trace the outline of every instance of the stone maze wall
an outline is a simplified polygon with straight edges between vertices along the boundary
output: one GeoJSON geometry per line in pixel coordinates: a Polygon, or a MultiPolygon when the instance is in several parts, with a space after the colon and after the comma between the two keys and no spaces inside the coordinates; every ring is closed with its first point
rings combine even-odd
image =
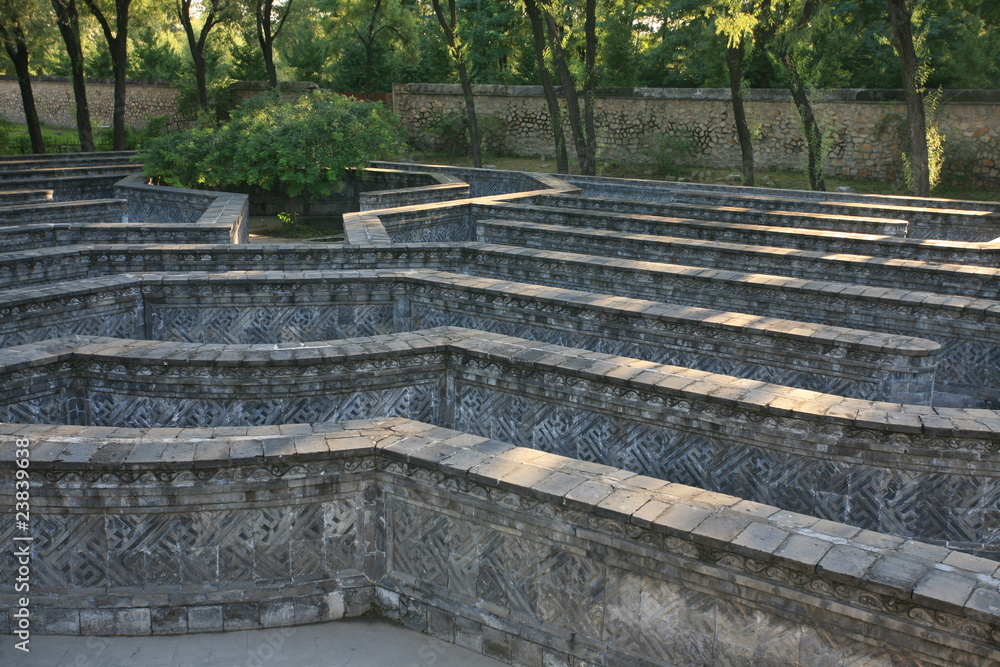
{"type": "Polygon", "coordinates": [[[83,426],[178,427],[258,426],[343,421],[373,414],[408,417],[524,446],[721,491],[873,530],[993,554],[1000,550],[1000,528],[991,525],[987,516],[1000,500],[996,469],[967,460],[997,449],[996,422],[974,423],[966,410],[943,413],[913,405],[906,421],[918,426],[962,424],[964,439],[947,445],[936,434],[889,434],[900,420],[892,415],[893,405],[815,393],[672,366],[651,366],[621,387],[620,374],[633,370],[623,357],[548,344],[539,350],[537,342],[479,331],[446,327],[405,334],[346,339],[342,345],[319,342],[296,346],[198,345],[86,337],[10,347],[0,357],[0,373],[6,389],[0,419],[15,424],[50,420],[83,426]],[[893,484],[898,495],[894,503],[884,502],[884,484],[893,484]],[[794,397],[793,410],[776,409],[770,402],[794,397]],[[836,418],[863,412],[866,416],[846,425],[836,418]],[[960,509],[953,504],[957,494],[965,499],[960,509]]]}
{"type": "MultiPolygon", "coordinates": [[[[32,632],[81,634],[159,634],[269,627],[377,613],[514,664],[1000,664],[1000,435],[996,279],[997,205],[688,186],[379,163],[388,192],[362,191],[366,211],[345,215],[346,244],[246,245],[246,197],[146,186],[119,159],[118,170],[61,158],[0,165],[0,503],[13,508],[18,461],[27,456],[32,506],[32,632]],[[101,199],[115,201],[121,220],[100,222],[101,199]]],[[[0,590],[0,631],[18,631],[13,593],[0,590]]],[[[12,559],[14,516],[0,512],[0,560],[12,559]]]]}
{"type": "Polygon", "coordinates": [[[139,278],[120,276],[79,280],[57,293],[43,289],[9,290],[0,305],[5,321],[0,327],[0,345],[9,346],[73,335],[93,335],[199,343],[258,344],[309,342],[410,331],[441,326],[458,326],[781,384],[857,398],[930,404],[938,345],[924,339],[884,335],[775,319],[751,321],[741,314],[674,306],[624,298],[606,304],[582,291],[533,288],[502,281],[478,279],[425,269],[405,272],[375,271],[272,272],[250,271],[196,274],[182,278],[148,273],[139,278]],[[802,356],[810,358],[808,373],[802,371],[802,356]],[[577,325],[581,317],[589,323],[584,331],[577,325]]]}
{"type": "MultiPolygon", "coordinates": [[[[733,122],[729,90],[717,89],[598,88],[595,118],[601,160],[650,163],[660,155],[677,164],[739,170],[740,150],[733,122]],[[666,148],[660,148],[664,138],[670,139],[666,148]]],[[[813,104],[826,137],[825,171],[831,174],[885,180],[899,177],[901,148],[896,132],[889,128],[906,119],[900,91],[834,90],[814,94],[813,104]]],[[[1000,100],[995,91],[946,91],[939,115],[939,128],[944,135],[949,167],[973,178],[992,181],[1000,180],[1000,100]]],[[[475,87],[477,113],[498,118],[506,129],[505,150],[522,155],[553,155],[549,115],[540,86],[479,85],[475,87]]],[[[766,168],[803,169],[807,155],[797,112],[786,90],[748,90],[748,116],[757,136],[754,144],[756,165],[766,168]]],[[[461,88],[456,84],[420,84],[395,84],[393,92],[394,109],[419,145],[438,149],[443,139],[434,128],[443,116],[464,112],[461,88]]]]}
{"type": "MultiPolygon", "coordinates": [[[[90,429],[104,444],[87,448],[75,427],[22,426],[22,434],[35,442],[33,466],[49,480],[32,499],[45,512],[46,542],[37,545],[38,624],[50,632],[74,634],[164,634],[280,626],[356,616],[376,610],[411,627],[515,664],[712,664],[739,659],[755,664],[820,664],[834,658],[872,663],[920,660],[929,664],[987,665],[995,656],[996,562],[865,531],[716,493],[401,418],[254,429],[90,429]]],[[[4,453],[14,447],[5,435],[4,453]]]]}
{"type": "MultiPolygon", "coordinates": [[[[180,90],[167,82],[147,80],[129,80],[126,90],[126,124],[135,129],[143,128],[150,117],[165,115],[174,119],[180,116],[178,101],[180,90]]],[[[76,127],[76,107],[71,82],[68,77],[36,76],[32,78],[32,88],[39,117],[42,123],[58,127],[76,127]]],[[[114,101],[114,79],[87,79],[87,98],[94,129],[111,127],[114,101]]],[[[0,76],[0,117],[15,123],[24,123],[24,114],[17,80],[14,75],[0,76]]]]}

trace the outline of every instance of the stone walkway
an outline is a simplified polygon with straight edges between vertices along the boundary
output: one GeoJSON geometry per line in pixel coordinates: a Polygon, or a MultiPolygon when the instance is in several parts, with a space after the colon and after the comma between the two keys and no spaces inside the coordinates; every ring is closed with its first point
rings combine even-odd
{"type": "Polygon", "coordinates": [[[471,651],[379,619],[353,619],[331,623],[263,630],[185,635],[134,637],[81,637],[36,635],[30,639],[31,652],[27,654],[14,648],[16,637],[0,635],[0,665],[7,667],[352,667],[487,667],[504,664],[471,651]]]}

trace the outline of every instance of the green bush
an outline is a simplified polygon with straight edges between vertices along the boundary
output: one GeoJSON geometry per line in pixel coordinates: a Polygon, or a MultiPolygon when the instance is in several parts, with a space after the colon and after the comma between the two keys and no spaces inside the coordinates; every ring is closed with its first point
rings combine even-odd
{"type": "Polygon", "coordinates": [[[142,156],[145,175],[166,184],[183,187],[259,189],[279,192],[293,200],[300,195],[323,196],[343,187],[343,179],[348,169],[362,169],[372,160],[394,158],[401,148],[398,132],[398,119],[379,103],[364,102],[323,91],[316,91],[293,102],[284,101],[276,94],[254,98],[234,111],[230,120],[220,125],[205,125],[151,139],[142,156]]]}
{"type": "Polygon", "coordinates": [[[647,156],[652,159],[656,173],[662,177],[672,177],[679,176],[685,171],[684,167],[691,164],[692,157],[700,153],[700,148],[696,139],[689,131],[679,134],[667,134],[659,136],[656,140],[653,147],[645,151],[647,156]]]}
{"type": "Polygon", "coordinates": [[[0,154],[8,154],[13,143],[14,131],[14,125],[8,121],[0,119],[0,154]]]}
{"type": "MultiPolygon", "coordinates": [[[[463,112],[454,112],[444,115],[431,125],[430,132],[434,139],[435,147],[443,152],[455,155],[469,155],[471,145],[467,115],[463,112]]],[[[497,156],[507,156],[506,140],[508,128],[505,119],[483,113],[477,117],[481,138],[482,153],[497,156]]]]}

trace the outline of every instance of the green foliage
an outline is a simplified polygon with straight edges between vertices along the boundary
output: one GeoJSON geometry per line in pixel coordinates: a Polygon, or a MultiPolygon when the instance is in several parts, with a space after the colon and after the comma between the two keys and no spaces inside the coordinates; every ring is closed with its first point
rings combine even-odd
{"type": "MultiPolygon", "coordinates": [[[[925,95],[924,101],[928,150],[928,168],[931,190],[941,183],[944,165],[948,154],[945,148],[945,136],[940,132],[937,123],[940,106],[943,101],[943,94],[940,90],[925,95]]],[[[890,141],[900,148],[901,176],[906,185],[907,190],[912,190],[913,184],[909,137],[905,114],[897,113],[889,113],[882,118],[873,130],[877,139],[890,141]]]]}
{"type": "Polygon", "coordinates": [[[638,44],[635,35],[635,22],[637,14],[637,8],[635,0],[609,0],[606,14],[601,22],[602,36],[599,56],[603,64],[601,75],[603,85],[633,87],[637,81],[638,44]]]}
{"type": "MultiPolygon", "coordinates": [[[[442,116],[439,120],[431,125],[431,133],[434,138],[434,143],[441,151],[454,155],[468,155],[470,148],[470,137],[468,127],[468,116],[463,112],[454,112],[442,116]]],[[[481,136],[482,149],[484,153],[496,156],[504,156],[508,154],[506,146],[507,124],[502,118],[486,114],[478,114],[477,119],[481,136]]]]}
{"type": "Polygon", "coordinates": [[[688,131],[675,134],[668,134],[660,136],[654,147],[646,151],[647,156],[651,158],[655,166],[655,173],[663,177],[677,177],[684,171],[684,167],[691,164],[691,158],[701,152],[699,144],[693,135],[688,131]]]}
{"type": "Polygon", "coordinates": [[[186,59],[175,45],[170,37],[160,33],[147,25],[133,32],[132,39],[133,45],[128,54],[128,74],[130,78],[172,81],[180,80],[187,67],[186,59]]]}
{"type": "Polygon", "coordinates": [[[166,184],[184,187],[235,187],[280,191],[291,199],[300,196],[322,196],[341,188],[346,169],[363,169],[371,160],[393,158],[399,151],[398,120],[379,103],[367,103],[326,92],[317,91],[294,102],[283,101],[275,94],[253,99],[237,109],[229,122],[218,126],[203,126],[165,135],[150,142],[143,156],[145,174],[166,184]]]}
{"type": "Polygon", "coordinates": [[[0,154],[9,154],[13,151],[10,150],[15,136],[13,124],[6,120],[0,119],[0,154]]]}

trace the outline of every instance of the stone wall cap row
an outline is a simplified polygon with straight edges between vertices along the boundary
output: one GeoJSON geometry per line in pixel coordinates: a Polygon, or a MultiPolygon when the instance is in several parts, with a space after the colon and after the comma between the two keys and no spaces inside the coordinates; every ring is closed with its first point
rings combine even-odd
{"type": "MultiPolygon", "coordinates": [[[[288,466],[312,460],[373,455],[424,468],[625,523],[687,541],[710,550],[722,550],[753,559],[762,568],[767,565],[819,576],[867,591],[996,625],[998,616],[1000,563],[943,548],[864,531],[856,528],[606,466],[547,453],[402,418],[391,418],[335,423],[195,429],[136,429],[66,426],[0,425],[0,460],[5,468],[12,468],[19,437],[31,439],[31,468],[35,471],[140,471],[220,468],[256,464],[288,466]]],[[[718,567],[729,567],[723,558],[712,558],[718,567]]]]}
{"type": "MultiPolygon", "coordinates": [[[[882,242],[918,244],[915,240],[898,237],[887,237],[883,234],[844,231],[803,227],[783,226],[681,217],[680,213],[668,215],[627,213],[612,210],[579,208],[575,209],[571,206],[548,206],[535,203],[498,202],[493,205],[504,211],[529,213],[538,211],[566,215],[578,215],[582,217],[597,217],[613,220],[660,223],[666,231],[674,223],[697,227],[712,228],[730,228],[749,231],[761,231],[782,233],[790,236],[847,238],[882,242]]],[[[791,211],[760,211],[779,218],[791,216],[795,218],[816,218],[824,221],[837,220],[847,224],[870,223],[874,225],[898,225],[904,228],[908,224],[907,220],[858,216],[841,216],[791,211]]],[[[681,202],[669,202],[671,207],[701,211],[722,210],[723,214],[734,207],[720,206],[703,206],[681,202]]],[[[943,242],[945,247],[968,248],[999,248],[993,244],[968,242],[943,242]]],[[[613,204],[622,202],[613,198],[587,197],[591,201],[597,200],[613,204]]],[[[543,193],[542,198],[554,195],[543,193]]]]}
{"type": "MultiPolygon", "coordinates": [[[[597,87],[596,94],[599,98],[702,100],[731,101],[731,94],[728,88],[656,88],[626,87],[597,87]]],[[[903,91],[899,89],[825,89],[814,91],[814,102],[862,102],[879,103],[903,101],[903,91]]],[[[484,96],[540,97],[544,94],[541,86],[521,85],[477,84],[473,86],[474,94],[484,96]]],[[[460,84],[403,83],[393,85],[394,95],[462,95],[460,84]]],[[[1000,90],[950,89],[943,91],[944,100],[967,103],[1000,104],[1000,90]]],[[[745,93],[751,101],[791,102],[791,97],[787,89],[748,89],[745,93]]],[[[562,95],[561,87],[556,86],[557,94],[562,95]]]]}
{"type": "Polygon", "coordinates": [[[411,355],[446,354],[446,364],[461,363],[462,359],[485,359],[499,365],[588,380],[634,393],[639,401],[666,397],[745,411],[762,417],[768,415],[881,432],[893,432],[898,423],[888,415],[903,413],[914,419],[907,427],[929,437],[942,437],[942,443],[904,451],[892,443],[879,444],[855,437],[838,445],[838,456],[869,458],[885,452],[904,459],[895,463],[904,466],[930,458],[938,461],[946,451],[951,464],[965,470],[970,465],[985,475],[1000,450],[1000,423],[995,412],[865,401],[684,368],[456,327],[441,327],[422,331],[303,344],[251,345],[197,344],[78,336],[11,347],[0,351],[0,368],[6,372],[71,360],[75,363],[108,363],[125,369],[128,365],[167,365],[181,367],[286,367],[400,359],[411,355]]]}
{"type": "MultiPolygon", "coordinates": [[[[872,269],[899,273],[899,282],[908,282],[904,277],[910,272],[918,272],[944,280],[974,278],[981,283],[987,283],[983,290],[988,292],[990,282],[1000,277],[1000,268],[943,263],[914,259],[888,259],[883,257],[758,245],[725,241],[715,241],[598,229],[585,229],[549,223],[499,219],[481,219],[477,224],[484,228],[492,227],[555,237],[567,237],[595,242],[602,241],[640,244],[652,250],[655,258],[657,248],[687,250],[694,256],[700,251],[744,255],[778,263],[783,259],[789,261],[809,261],[862,271],[872,269]]],[[[899,293],[900,288],[838,282],[836,272],[827,282],[803,278],[796,279],[813,283],[828,283],[831,289],[839,289],[842,294],[853,288],[857,296],[877,296],[881,294],[899,293]]],[[[966,297],[941,296],[941,305],[964,306],[966,297]]],[[[684,258],[666,258],[660,263],[674,267],[688,266],[676,263],[684,258]]],[[[738,270],[721,269],[731,274],[748,273],[738,270]]],[[[771,276],[763,271],[752,276],[771,276]]],[[[535,248],[547,252],[547,247],[535,248]]],[[[561,245],[547,242],[546,246],[561,245]]]]}
{"type": "Polygon", "coordinates": [[[746,283],[769,289],[791,288],[831,296],[850,297],[869,301],[906,302],[938,309],[997,316],[1000,302],[991,300],[971,297],[954,297],[923,291],[912,291],[900,289],[769,275],[723,269],[696,267],[629,259],[597,257],[579,253],[474,242],[462,244],[471,251],[498,257],[519,256],[544,260],[556,260],[565,266],[577,265],[582,267],[601,266],[641,274],[688,277],[717,281],[746,283]]]}

